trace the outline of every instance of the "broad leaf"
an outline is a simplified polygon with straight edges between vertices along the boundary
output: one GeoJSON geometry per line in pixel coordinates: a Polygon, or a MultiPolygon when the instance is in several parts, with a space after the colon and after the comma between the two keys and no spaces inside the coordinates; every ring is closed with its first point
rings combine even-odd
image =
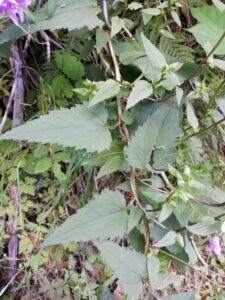
{"type": "Polygon", "coordinates": [[[161,248],[163,247],[173,245],[176,241],[176,233],[173,231],[168,232],[160,241],[159,241],[153,246],[161,248]]]}
{"type": "Polygon", "coordinates": [[[102,27],[103,23],[97,16],[101,9],[97,6],[97,2],[94,0],[56,0],[56,7],[50,16],[49,13],[49,9],[47,4],[41,9],[34,13],[35,22],[30,24],[31,23],[22,25],[24,31],[14,25],[11,26],[4,30],[0,35],[0,44],[4,43],[13,39],[19,38],[27,33],[33,33],[45,30],[67,29],[69,30],[78,29],[87,26],[90,30],[98,26],[102,27]]]}
{"type": "Polygon", "coordinates": [[[59,69],[68,77],[73,80],[81,80],[84,75],[84,68],[82,63],[74,56],[69,53],[65,52],[64,53],[58,52],[56,52],[55,57],[56,62],[59,69]]]}
{"type": "MultiPolygon", "coordinates": [[[[192,11],[193,16],[197,19],[199,23],[190,29],[188,30],[193,33],[195,37],[198,42],[203,48],[206,43],[210,43],[212,48],[215,46],[225,32],[225,12],[220,12],[214,5],[208,6],[208,5],[203,7],[193,8],[192,11]]],[[[214,52],[214,54],[223,55],[225,54],[225,38],[223,40],[214,52]]]]}
{"type": "Polygon", "coordinates": [[[89,202],[86,206],[82,208],[74,215],[70,217],[52,234],[49,235],[42,245],[42,247],[59,244],[65,244],[71,242],[77,242],[108,238],[118,236],[122,236],[127,232],[128,216],[125,206],[126,205],[124,197],[121,193],[108,190],[104,190],[100,195],[96,195],[93,200],[89,202]]]}
{"type": "Polygon", "coordinates": [[[135,251],[130,250],[121,247],[114,243],[107,241],[103,242],[99,242],[95,243],[101,253],[103,258],[108,266],[112,269],[118,279],[119,283],[124,290],[125,293],[134,300],[138,300],[140,294],[142,290],[142,280],[145,275],[145,257],[141,254],[135,251]]]}
{"type": "Polygon", "coordinates": [[[117,17],[112,17],[111,22],[111,38],[115,36],[115,35],[121,31],[121,30],[125,25],[124,20],[116,16],[117,17]]]}
{"type": "Polygon", "coordinates": [[[163,150],[165,154],[171,147],[175,148],[175,139],[178,134],[179,130],[179,118],[178,111],[170,107],[162,106],[153,113],[142,126],[138,128],[131,140],[130,144],[128,146],[127,151],[127,155],[128,163],[133,167],[137,168],[142,169],[146,168],[150,160],[154,148],[158,148],[158,151],[163,150]]]}
{"type": "Polygon", "coordinates": [[[111,146],[109,150],[106,150],[101,153],[95,155],[85,163],[88,164],[95,166],[101,167],[97,178],[110,174],[118,170],[122,167],[124,161],[123,150],[124,143],[120,141],[115,141],[111,146]]]}
{"type": "Polygon", "coordinates": [[[111,141],[111,135],[105,124],[107,120],[108,115],[104,106],[99,105],[89,109],[86,105],[78,105],[74,108],[70,109],[63,109],[56,111],[51,111],[48,115],[42,116],[38,119],[28,122],[21,126],[14,128],[0,137],[0,140],[7,140],[11,139],[16,140],[26,140],[30,142],[53,143],[61,144],[65,147],[69,146],[74,147],[77,149],[85,149],[89,152],[102,151],[110,147],[111,141]]]}
{"type": "Polygon", "coordinates": [[[110,79],[107,80],[101,84],[100,88],[90,102],[89,106],[92,106],[104,101],[115,96],[119,93],[120,88],[120,84],[114,80],[110,79]]]}
{"type": "Polygon", "coordinates": [[[194,225],[190,226],[187,226],[188,229],[191,233],[203,236],[208,236],[214,233],[219,230],[219,226],[218,222],[214,221],[214,218],[206,216],[207,217],[203,217],[199,222],[194,225]]]}
{"type": "Polygon", "coordinates": [[[128,102],[126,108],[127,109],[131,108],[132,107],[139,102],[144,99],[150,96],[152,96],[151,95],[153,91],[152,87],[150,83],[144,80],[140,80],[135,83],[133,88],[128,98],[128,102]]]}
{"type": "Polygon", "coordinates": [[[153,66],[157,68],[162,68],[165,64],[166,66],[166,61],[164,57],[160,51],[152,44],[150,40],[148,40],[142,33],[141,38],[142,36],[142,40],[146,53],[151,64],[153,66]]]}

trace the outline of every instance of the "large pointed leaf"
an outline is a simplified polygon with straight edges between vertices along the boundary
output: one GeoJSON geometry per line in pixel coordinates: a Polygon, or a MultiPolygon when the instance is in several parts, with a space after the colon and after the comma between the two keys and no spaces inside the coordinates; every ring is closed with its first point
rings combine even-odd
{"type": "Polygon", "coordinates": [[[56,0],[56,7],[55,11],[53,11],[51,16],[48,15],[48,6],[46,5],[41,9],[34,13],[35,22],[32,24],[26,24],[22,25],[24,31],[14,25],[11,26],[4,30],[0,35],[0,44],[18,38],[22,36],[27,32],[34,33],[38,31],[49,30],[54,30],[64,28],[70,30],[77,29],[87,26],[90,30],[98,26],[102,27],[103,23],[97,16],[101,9],[97,6],[97,2],[94,0],[56,0]]]}
{"type": "Polygon", "coordinates": [[[103,258],[107,264],[113,271],[118,278],[120,284],[126,294],[134,300],[138,300],[140,294],[142,290],[142,280],[145,275],[145,257],[141,254],[135,251],[132,251],[121,247],[109,241],[99,242],[95,243],[98,248],[101,252],[103,258]]]}
{"type": "Polygon", "coordinates": [[[121,193],[108,190],[104,190],[100,195],[96,195],[93,200],[89,202],[86,206],[82,208],[74,215],[68,218],[54,233],[47,237],[47,238],[42,245],[42,247],[58,244],[65,244],[71,242],[89,241],[90,240],[101,239],[118,236],[122,236],[127,232],[128,216],[125,206],[125,199],[121,193]]]}
{"type": "Polygon", "coordinates": [[[89,108],[85,105],[78,105],[74,108],[70,109],[63,109],[56,111],[52,111],[47,115],[42,116],[38,119],[31,121],[29,121],[23,125],[15,128],[4,134],[0,138],[0,140],[8,139],[19,140],[26,140],[31,142],[52,143],[60,144],[66,147],[69,146],[74,147],[77,149],[85,149],[89,152],[102,151],[110,147],[111,141],[111,135],[105,124],[108,116],[106,109],[101,104],[92,108],[89,108]]]}
{"type": "MultiPolygon", "coordinates": [[[[203,7],[193,8],[192,11],[193,16],[197,19],[199,23],[190,29],[188,30],[193,33],[196,39],[200,45],[204,48],[206,43],[210,43],[212,48],[215,46],[225,31],[225,12],[220,12],[214,5],[208,6],[208,5],[203,7]]],[[[215,49],[214,53],[220,55],[225,55],[225,39],[223,39],[219,46],[215,49]]]]}
{"type": "Polygon", "coordinates": [[[143,169],[147,166],[150,160],[154,148],[160,148],[157,150],[163,149],[165,152],[173,146],[175,149],[175,139],[178,133],[179,127],[179,122],[178,111],[175,109],[164,105],[154,112],[141,127],[139,127],[132,138],[127,150],[128,163],[133,167],[143,169]]]}
{"type": "Polygon", "coordinates": [[[142,40],[146,53],[151,64],[153,66],[157,68],[162,68],[166,63],[166,61],[164,57],[160,51],[151,43],[151,41],[146,38],[144,34],[141,34],[142,40]]]}

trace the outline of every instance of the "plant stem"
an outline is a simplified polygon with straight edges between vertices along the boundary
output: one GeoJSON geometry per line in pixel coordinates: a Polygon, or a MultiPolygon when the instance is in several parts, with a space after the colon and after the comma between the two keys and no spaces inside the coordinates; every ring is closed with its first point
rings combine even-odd
{"type": "Polygon", "coordinates": [[[125,0],[124,8],[122,14],[123,19],[125,17],[128,5],[128,0],[125,0]]]}
{"type": "Polygon", "coordinates": [[[204,129],[198,132],[194,133],[191,134],[181,139],[181,143],[184,143],[191,138],[195,136],[200,135],[204,133],[210,129],[214,127],[215,127],[221,123],[225,121],[225,117],[220,120],[216,122],[204,129]]]}
{"type": "MultiPolygon", "coordinates": [[[[132,167],[130,171],[131,175],[131,186],[134,198],[137,204],[142,211],[143,215],[145,230],[145,250],[144,252],[145,256],[147,255],[150,243],[150,233],[149,226],[147,218],[147,213],[144,208],[140,202],[138,197],[137,186],[135,175],[135,171],[132,167]]],[[[119,65],[117,60],[116,57],[111,38],[111,25],[109,20],[108,7],[108,2],[107,0],[103,0],[103,11],[104,17],[109,34],[109,39],[108,44],[111,57],[114,68],[116,81],[120,83],[122,81],[122,77],[120,71],[119,65]]],[[[125,124],[123,123],[122,118],[122,111],[121,100],[119,97],[117,100],[117,112],[119,121],[119,125],[121,125],[127,142],[129,142],[130,138],[129,132],[125,124]]],[[[126,13],[127,0],[126,0],[124,8],[126,13]]]]}

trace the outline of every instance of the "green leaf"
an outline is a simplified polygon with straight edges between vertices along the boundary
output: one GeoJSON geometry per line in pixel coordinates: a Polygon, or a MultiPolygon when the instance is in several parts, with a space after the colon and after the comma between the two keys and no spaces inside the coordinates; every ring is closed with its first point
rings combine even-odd
{"type": "Polygon", "coordinates": [[[172,213],[174,209],[172,205],[168,203],[164,203],[161,210],[159,218],[158,222],[159,221],[161,223],[163,223],[166,219],[170,218],[169,217],[172,213]]]}
{"type": "Polygon", "coordinates": [[[70,83],[68,79],[63,75],[57,75],[53,80],[52,85],[52,89],[55,97],[60,97],[65,95],[66,97],[71,98],[73,95],[73,87],[70,83]]]}
{"type": "Polygon", "coordinates": [[[165,65],[166,65],[166,61],[164,57],[160,51],[150,42],[150,40],[145,37],[144,34],[141,34],[142,40],[146,53],[151,64],[153,66],[160,69],[165,65]]]}
{"type": "Polygon", "coordinates": [[[78,210],[76,214],[70,217],[52,234],[48,236],[42,245],[42,247],[59,244],[66,244],[72,242],[83,242],[91,240],[102,239],[118,236],[122,236],[127,232],[128,216],[125,205],[126,203],[122,193],[105,190],[99,195],[95,195],[94,200],[92,200],[84,207],[78,210]]]}
{"type": "Polygon", "coordinates": [[[148,9],[143,9],[142,12],[143,21],[145,25],[151,20],[153,16],[157,16],[160,15],[160,9],[156,8],[146,8],[148,9]]]}
{"type": "Polygon", "coordinates": [[[0,44],[7,42],[13,39],[16,39],[26,34],[26,32],[30,34],[40,31],[47,30],[66,29],[71,30],[75,29],[79,29],[86,26],[90,31],[96,27],[102,27],[103,23],[97,16],[100,10],[95,0],[57,0],[55,9],[51,16],[49,16],[48,5],[46,5],[41,9],[34,13],[35,22],[27,24],[22,25],[23,31],[15,25],[10,26],[6,29],[0,34],[0,44]]]}
{"type": "Polygon", "coordinates": [[[65,52],[57,52],[56,51],[55,56],[56,63],[59,69],[68,77],[73,80],[81,80],[85,73],[83,65],[77,58],[69,53],[65,52]]]}
{"type": "Polygon", "coordinates": [[[108,116],[106,109],[102,105],[89,108],[85,105],[78,105],[74,108],[68,109],[63,109],[56,111],[51,111],[48,115],[42,116],[38,119],[28,122],[21,126],[16,127],[1,136],[0,140],[7,140],[11,139],[16,140],[26,140],[30,142],[53,143],[59,144],[65,147],[74,147],[77,149],[85,149],[89,152],[99,152],[109,148],[111,141],[111,135],[105,124],[108,116]]]}
{"type": "Polygon", "coordinates": [[[57,6],[56,5],[57,1],[55,0],[48,0],[48,16],[51,17],[52,17],[53,14],[57,6]]]}
{"type": "Polygon", "coordinates": [[[137,226],[140,221],[140,220],[142,216],[142,212],[140,208],[139,207],[135,207],[133,206],[130,211],[128,222],[128,233],[137,226]]]}
{"type": "Polygon", "coordinates": [[[123,163],[123,154],[121,153],[120,155],[116,155],[107,160],[101,168],[98,174],[97,179],[101,178],[102,177],[110,174],[118,170],[122,167],[123,163]]]}
{"type": "Polygon", "coordinates": [[[124,20],[120,18],[117,16],[113,17],[111,19],[111,38],[115,36],[115,35],[121,31],[121,30],[125,25],[124,20]]]}
{"type": "Polygon", "coordinates": [[[218,222],[216,222],[215,223],[214,218],[206,216],[207,217],[203,217],[197,224],[191,226],[187,226],[187,228],[191,233],[203,236],[208,236],[214,233],[219,230],[219,226],[218,222]]]}
{"type": "Polygon", "coordinates": [[[198,260],[197,254],[196,253],[191,243],[188,238],[187,233],[185,236],[185,248],[184,248],[186,253],[188,254],[189,259],[192,264],[195,264],[198,260]]]}
{"type": "Polygon", "coordinates": [[[165,202],[165,201],[168,196],[167,194],[164,194],[149,187],[140,187],[138,190],[139,193],[141,197],[143,202],[153,205],[157,205],[161,203],[165,202]]]}
{"type": "Polygon", "coordinates": [[[150,282],[152,288],[157,289],[163,289],[167,287],[171,284],[174,284],[178,282],[179,278],[180,277],[175,275],[169,274],[161,274],[160,271],[160,262],[158,258],[152,254],[149,254],[147,263],[148,275],[150,282]]]}
{"type": "Polygon", "coordinates": [[[224,71],[225,71],[225,61],[223,60],[217,59],[213,59],[213,64],[214,62],[215,66],[224,71]]]}
{"type": "Polygon", "coordinates": [[[128,102],[126,108],[127,109],[128,109],[132,107],[139,102],[144,99],[150,96],[152,96],[151,95],[153,91],[152,87],[150,83],[144,80],[140,80],[136,82],[135,82],[134,86],[128,98],[128,102]]]}
{"type": "Polygon", "coordinates": [[[110,36],[109,38],[109,33],[104,30],[100,29],[102,28],[97,28],[96,33],[96,44],[97,52],[99,53],[102,48],[108,43],[110,36]]]}
{"type": "Polygon", "coordinates": [[[139,127],[132,138],[130,143],[126,151],[127,153],[127,158],[128,162],[132,167],[142,169],[146,168],[150,160],[154,147],[163,148],[164,152],[168,151],[168,148],[175,147],[175,140],[179,130],[179,114],[177,110],[172,108],[165,105],[163,105],[153,113],[142,126],[139,127]]]}
{"type": "Polygon", "coordinates": [[[53,167],[53,172],[56,178],[61,181],[65,181],[66,179],[66,174],[62,172],[61,167],[61,166],[58,162],[54,162],[53,167]]]}
{"type": "Polygon", "coordinates": [[[119,283],[124,290],[125,293],[134,300],[138,300],[140,294],[142,290],[142,280],[145,275],[145,256],[135,251],[130,250],[125,248],[123,248],[114,243],[107,241],[103,242],[99,242],[95,243],[97,247],[100,251],[103,258],[106,263],[113,271],[118,279],[119,283]]]}
{"type": "Polygon", "coordinates": [[[168,232],[160,241],[159,241],[153,246],[161,248],[163,247],[173,245],[176,241],[176,233],[173,231],[168,232]]]}
{"type": "MultiPolygon", "coordinates": [[[[215,46],[222,36],[225,31],[225,12],[220,12],[215,6],[211,5],[211,6],[207,5],[203,7],[193,8],[192,11],[193,16],[197,19],[199,23],[190,29],[188,30],[193,33],[198,43],[204,48],[204,45],[209,42],[212,48],[215,46]]],[[[225,55],[225,39],[223,39],[219,46],[215,49],[214,54],[221,55],[225,55]]]]}
{"type": "Polygon", "coordinates": [[[219,0],[212,0],[213,3],[219,11],[224,12],[225,10],[225,4],[219,0]]]}
{"type": "Polygon", "coordinates": [[[51,158],[45,158],[40,160],[39,160],[36,165],[35,168],[35,174],[37,174],[45,172],[51,168],[52,166],[52,162],[51,158]]]}
{"type": "Polygon", "coordinates": [[[115,96],[119,93],[120,88],[120,84],[114,80],[110,79],[107,80],[101,84],[100,88],[95,95],[92,100],[91,100],[89,105],[90,107],[106,100],[115,96]]]}
{"type": "Polygon", "coordinates": [[[115,141],[111,146],[109,150],[104,151],[101,153],[95,155],[85,163],[88,164],[101,167],[97,178],[110,174],[118,170],[122,167],[124,160],[123,151],[124,143],[120,141],[115,141]]]}
{"type": "Polygon", "coordinates": [[[168,296],[161,298],[163,300],[191,300],[195,299],[194,294],[195,296],[195,292],[184,292],[186,293],[182,293],[174,295],[168,296]]]}
{"type": "Polygon", "coordinates": [[[199,127],[199,123],[197,117],[196,117],[194,109],[192,103],[189,101],[187,101],[186,108],[187,119],[189,124],[190,124],[193,129],[197,129],[199,127]]]}

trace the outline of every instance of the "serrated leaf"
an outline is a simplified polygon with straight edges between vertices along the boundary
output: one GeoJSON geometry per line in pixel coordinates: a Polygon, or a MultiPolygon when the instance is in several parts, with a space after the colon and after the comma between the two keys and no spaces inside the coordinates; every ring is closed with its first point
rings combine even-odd
{"type": "Polygon", "coordinates": [[[117,191],[115,192],[109,190],[105,190],[99,195],[95,195],[94,200],[91,200],[86,206],[82,208],[74,215],[70,217],[52,234],[48,236],[42,245],[42,248],[47,246],[59,244],[66,244],[72,242],[83,242],[91,240],[102,239],[118,236],[122,236],[127,232],[128,216],[125,205],[127,205],[122,194],[117,191]]]}
{"type": "Polygon", "coordinates": [[[119,283],[123,289],[126,294],[134,300],[138,300],[140,294],[142,290],[142,280],[145,275],[145,257],[140,253],[121,247],[114,243],[107,241],[103,242],[99,242],[95,243],[97,247],[100,251],[103,258],[106,263],[113,271],[118,279],[119,283]]]}
{"type": "Polygon", "coordinates": [[[85,73],[83,64],[74,56],[67,52],[56,52],[55,54],[55,58],[57,66],[66,76],[73,80],[81,80],[85,73]]]}
{"type": "Polygon", "coordinates": [[[139,102],[144,99],[148,97],[152,94],[153,90],[152,85],[148,82],[144,80],[138,80],[134,85],[130,94],[128,98],[128,102],[126,108],[127,109],[131,108],[132,107],[139,102]]]}
{"type": "Polygon", "coordinates": [[[159,241],[153,246],[161,248],[163,247],[173,245],[176,241],[176,233],[173,231],[168,232],[160,241],[159,241]]]}
{"type": "Polygon", "coordinates": [[[35,23],[23,24],[22,27],[25,30],[22,30],[18,27],[14,25],[11,25],[0,34],[0,44],[7,42],[13,39],[16,39],[26,34],[26,32],[30,34],[40,31],[47,30],[66,29],[71,30],[75,29],[79,29],[86,26],[91,30],[97,26],[102,27],[103,23],[97,16],[100,10],[95,0],[56,0],[56,7],[52,13],[52,16],[47,17],[49,13],[48,10],[48,5],[46,5],[41,9],[34,13],[35,23]]]}
{"type": "MultiPolygon", "coordinates": [[[[200,23],[188,30],[193,33],[198,43],[204,48],[204,45],[209,42],[212,48],[215,46],[222,36],[225,31],[225,12],[220,12],[215,6],[211,5],[211,6],[207,5],[205,6],[192,9],[192,14],[198,21],[200,23]]],[[[223,39],[219,46],[215,49],[214,54],[221,55],[225,55],[225,39],[223,39]]]]}
{"type": "Polygon", "coordinates": [[[165,65],[166,65],[166,61],[164,57],[160,51],[146,38],[144,34],[141,34],[142,40],[146,53],[151,64],[153,66],[160,69],[165,65]]]}
{"type": "Polygon", "coordinates": [[[42,116],[36,120],[30,121],[21,126],[16,127],[1,136],[0,140],[7,140],[11,139],[16,140],[26,140],[30,142],[53,143],[59,144],[65,147],[74,147],[77,149],[85,149],[89,152],[99,152],[109,148],[111,141],[111,135],[105,124],[108,116],[106,109],[101,104],[92,108],[89,108],[85,105],[78,105],[74,108],[68,109],[63,109],[55,111],[51,111],[48,115],[42,116]]]}
{"type": "Polygon", "coordinates": [[[102,84],[100,88],[95,95],[91,100],[89,105],[90,107],[106,100],[115,96],[119,93],[120,88],[120,84],[114,80],[113,79],[109,79],[102,83],[102,84]]]}
{"type": "Polygon", "coordinates": [[[166,106],[162,106],[154,112],[147,120],[144,124],[137,129],[134,135],[131,139],[131,141],[126,150],[127,158],[128,162],[132,167],[142,169],[146,168],[150,160],[153,151],[156,146],[159,152],[161,147],[165,152],[172,148],[175,148],[175,140],[179,130],[179,115],[177,110],[166,106]]]}

